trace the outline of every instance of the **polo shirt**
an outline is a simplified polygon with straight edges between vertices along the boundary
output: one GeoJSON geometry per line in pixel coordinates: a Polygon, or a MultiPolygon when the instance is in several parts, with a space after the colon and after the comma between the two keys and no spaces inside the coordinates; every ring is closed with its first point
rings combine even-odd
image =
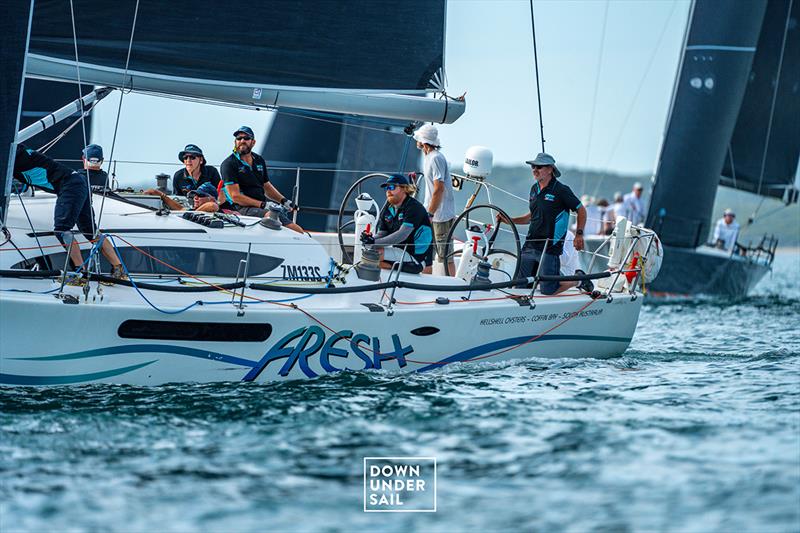
{"type": "Polygon", "coordinates": [[[224,160],[220,167],[222,178],[224,185],[238,184],[242,194],[259,201],[266,201],[264,186],[269,180],[266,161],[258,154],[252,152],[253,163],[252,167],[241,159],[238,153],[234,152],[224,160]]]}
{"type": "Polygon", "coordinates": [[[199,180],[196,180],[189,174],[185,168],[177,170],[173,176],[173,194],[177,195],[186,196],[190,191],[195,190],[202,184],[208,182],[212,183],[217,188],[220,182],[220,175],[215,167],[208,165],[202,165],[199,180]]]}
{"type": "Polygon", "coordinates": [[[550,239],[545,253],[552,255],[560,256],[563,250],[564,237],[567,233],[569,221],[569,211],[576,211],[581,207],[581,203],[569,187],[561,183],[555,178],[551,178],[550,183],[541,191],[538,182],[534,182],[529,195],[529,206],[531,217],[525,244],[525,248],[533,248],[542,252],[545,245],[545,239],[550,239]]]}
{"type": "Polygon", "coordinates": [[[402,243],[393,246],[404,248],[406,252],[414,257],[419,263],[432,264],[433,243],[433,235],[430,220],[425,207],[409,194],[400,206],[396,207],[387,202],[379,215],[377,232],[393,233],[400,229],[402,225],[411,226],[414,230],[402,243]]]}

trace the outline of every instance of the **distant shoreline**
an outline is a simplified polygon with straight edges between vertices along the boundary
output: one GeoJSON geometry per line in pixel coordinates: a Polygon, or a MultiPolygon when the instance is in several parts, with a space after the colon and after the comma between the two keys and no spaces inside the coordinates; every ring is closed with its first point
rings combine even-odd
{"type": "Polygon", "coordinates": [[[777,255],[778,254],[787,254],[791,253],[800,254],[800,246],[779,246],[776,250],[777,255]]]}

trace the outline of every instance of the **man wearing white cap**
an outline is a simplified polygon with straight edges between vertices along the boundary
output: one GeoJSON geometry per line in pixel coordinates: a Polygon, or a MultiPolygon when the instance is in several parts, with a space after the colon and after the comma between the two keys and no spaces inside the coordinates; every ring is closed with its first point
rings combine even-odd
{"type": "Polygon", "coordinates": [[[642,224],[645,220],[645,209],[644,204],[641,198],[643,190],[643,185],[639,182],[635,182],[632,191],[624,196],[622,212],[616,214],[624,216],[633,224],[642,224]]]}
{"type": "MultiPolygon", "coordinates": [[[[448,162],[440,150],[440,144],[437,127],[430,125],[423,125],[412,135],[416,142],[416,146],[423,154],[423,176],[426,184],[424,205],[431,219],[436,245],[436,251],[439,261],[443,262],[452,249],[451,244],[446,242],[447,237],[455,217],[455,203],[448,162]]],[[[450,273],[455,271],[452,261],[450,261],[450,273]]]]}
{"type": "Polygon", "coordinates": [[[717,221],[713,236],[713,242],[715,247],[728,251],[732,250],[737,240],[740,226],[735,220],[735,214],[732,209],[728,208],[724,212],[723,217],[717,221]]]}

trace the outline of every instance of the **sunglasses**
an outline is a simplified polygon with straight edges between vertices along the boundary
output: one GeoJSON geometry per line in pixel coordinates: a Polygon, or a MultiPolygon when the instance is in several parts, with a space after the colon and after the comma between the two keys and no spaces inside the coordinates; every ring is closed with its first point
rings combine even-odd
{"type": "Polygon", "coordinates": [[[389,191],[393,191],[397,189],[398,186],[395,184],[387,184],[389,185],[385,185],[384,188],[389,191]]]}
{"type": "Polygon", "coordinates": [[[240,141],[249,141],[253,139],[253,138],[249,136],[244,135],[242,136],[235,137],[235,140],[240,141]]]}
{"type": "Polygon", "coordinates": [[[545,168],[549,166],[550,165],[537,165],[533,164],[535,165],[531,165],[534,170],[537,170],[545,168]]]}
{"type": "Polygon", "coordinates": [[[185,155],[184,154],[183,161],[190,160],[194,161],[192,160],[198,159],[198,156],[189,154],[185,155]]]}
{"type": "Polygon", "coordinates": [[[91,164],[98,165],[96,164],[100,164],[104,161],[102,159],[94,158],[90,158],[86,161],[91,164]]]}

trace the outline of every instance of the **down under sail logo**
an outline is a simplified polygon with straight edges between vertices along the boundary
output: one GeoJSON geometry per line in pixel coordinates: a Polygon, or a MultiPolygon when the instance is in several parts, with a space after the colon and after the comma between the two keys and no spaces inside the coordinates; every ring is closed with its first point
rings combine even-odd
{"type": "Polygon", "coordinates": [[[435,457],[364,457],[364,512],[436,512],[437,508],[436,486],[437,482],[436,461],[435,457]]]}

